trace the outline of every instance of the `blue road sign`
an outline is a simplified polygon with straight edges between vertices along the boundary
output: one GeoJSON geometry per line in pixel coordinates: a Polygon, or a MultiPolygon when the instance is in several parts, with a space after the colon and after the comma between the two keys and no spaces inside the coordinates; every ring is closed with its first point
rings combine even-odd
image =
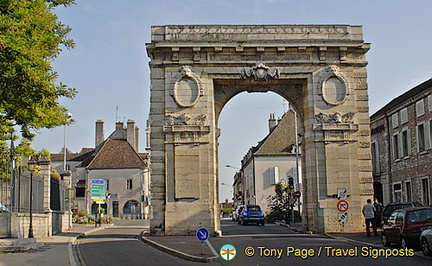
{"type": "Polygon", "coordinates": [[[106,180],[97,180],[95,179],[90,181],[92,182],[90,183],[95,184],[106,184],[106,180]]]}
{"type": "Polygon", "coordinates": [[[201,228],[197,230],[196,235],[196,236],[199,241],[206,241],[209,237],[209,233],[208,229],[205,228],[201,228]]]}

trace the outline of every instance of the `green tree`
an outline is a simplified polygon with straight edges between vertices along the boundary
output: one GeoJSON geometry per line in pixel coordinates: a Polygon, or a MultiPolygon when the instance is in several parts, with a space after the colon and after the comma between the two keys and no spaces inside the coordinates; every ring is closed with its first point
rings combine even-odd
{"type": "Polygon", "coordinates": [[[59,5],[68,6],[75,3],[75,0],[0,0],[0,139],[1,157],[8,157],[10,152],[5,142],[17,138],[13,132],[19,127],[22,139],[22,150],[27,154],[29,146],[28,142],[32,140],[34,136],[33,131],[43,128],[51,128],[69,123],[66,113],[67,109],[59,104],[58,100],[62,97],[73,99],[76,94],[76,90],[61,83],[57,83],[57,74],[53,69],[51,62],[57,57],[64,47],[68,49],[73,48],[74,44],[73,40],[68,38],[71,28],[61,23],[53,12],[54,8],[59,5]]]}

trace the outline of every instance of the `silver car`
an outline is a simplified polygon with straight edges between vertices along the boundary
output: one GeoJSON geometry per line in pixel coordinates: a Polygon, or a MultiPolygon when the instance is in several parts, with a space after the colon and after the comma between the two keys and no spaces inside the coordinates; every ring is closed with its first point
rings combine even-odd
{"type": "Polygon", "coordinates": [[[431,251],[432,243],[432,228],[430,227],[427,229],[422,231],[420,238],[421,248],[425,256],[431,256],[432,254],[432,249],[431,251]]]}
{"type": "Polygon", "coordinates": [[[244,207],[244,205],[238,205],[236,209],[233,211],[232,216],[232,220],[234,221],[238,221],[239,216],[241,212],[244,207]]]}
{"type": "Polygon", "coordinates": [[[10,211],[10,210],[7,206],[0,202],[0,213],[9,213],[10,211]]]}

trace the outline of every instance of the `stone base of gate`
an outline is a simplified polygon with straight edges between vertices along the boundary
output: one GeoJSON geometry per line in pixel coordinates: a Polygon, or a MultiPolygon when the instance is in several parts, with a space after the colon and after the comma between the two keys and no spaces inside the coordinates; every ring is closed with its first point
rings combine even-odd
{"type": "Polygon", "coordinates": [[[210,212],[208,203],[184,202],[176,202],[174,203],[167,203],[165,211],[165,235],[195,235],[197,230],[202,227],[207,228],[211,234],[215,234],[219,230],[220,225],[219,216],[215,217],[212,217],[212,213],[216,213],[216,211],[210,212]]]}

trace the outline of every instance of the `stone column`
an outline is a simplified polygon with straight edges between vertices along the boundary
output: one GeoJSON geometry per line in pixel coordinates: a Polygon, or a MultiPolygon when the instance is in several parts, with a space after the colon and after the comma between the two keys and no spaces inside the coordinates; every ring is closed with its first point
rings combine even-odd
{"type": "Polygon", "coordinates": [[[63,183],[66,187],[66,195],[65,193],[66,201],[66,206],[65,217],[67,217],[68,221],[67,226],[68,224],[68,228],[71,228],[72,226],[72,215],[71,211],[72,203],[72,173],[69,169],[62,174],[63,178],[63,183]]]}
{"type": "Polygon", "coordinates": [[[37,162],[40,166],[40,173],[43,178],[44,182],[43,203],[44,212],[48,215],[47,231],[47,235],[50,236],[52,235],[52,210],[50,209],[51,187],[51,163],[50,159],[42,159],[37,162]]]}

